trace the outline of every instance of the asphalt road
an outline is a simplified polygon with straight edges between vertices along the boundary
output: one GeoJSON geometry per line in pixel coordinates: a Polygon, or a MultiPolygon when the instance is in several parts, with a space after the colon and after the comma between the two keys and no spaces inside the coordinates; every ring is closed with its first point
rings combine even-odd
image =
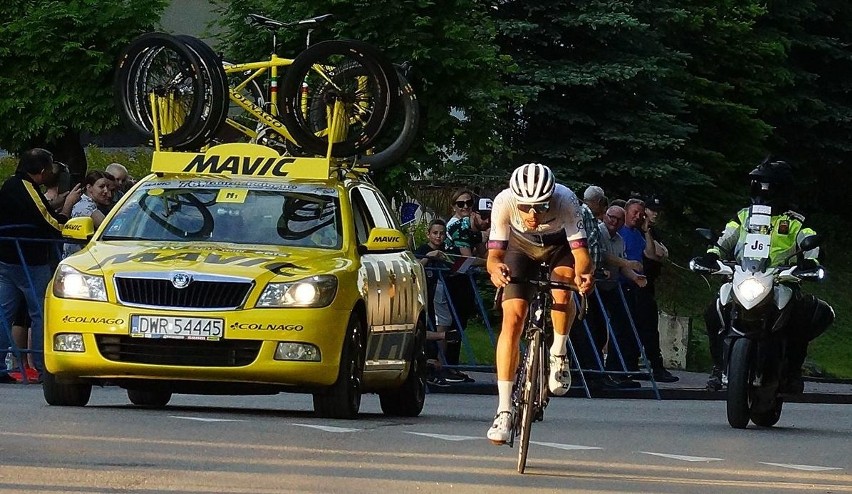
{"type": "Polygon", "coordinates": [[[0,492],[43,493],[136,493],[421,492],[482,492],[703,493],[852,492],[852,406],[799,403],[788,404],[777,428],[733,430],[726,423],[724,401],[673,401],[564,398],[551,400],[544,422],[535,423],[527,475],[515,473],[516,449],[492,446],[484,437],[496,402],[496,396],[430,394],[423,416],[412,419],[387,418],[380,413],[377,397],[365,396],[360,420],[349,421],[314,419],[309,396],[207,397],[176,395],[165,410],[145,410],[132,407],[119,388],[95,388],[89,407],[47,407],[38,386],[0,385],[0,492]]]}

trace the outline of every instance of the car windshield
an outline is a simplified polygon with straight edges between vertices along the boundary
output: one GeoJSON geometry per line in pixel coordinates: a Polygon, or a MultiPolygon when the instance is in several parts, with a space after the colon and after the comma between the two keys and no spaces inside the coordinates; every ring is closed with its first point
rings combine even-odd
{"type": "Polygon", "coordinates": [[[266,182],[245,182],[205,180],[165,181],[146,182],[126,201],[105,228],[104,240],[204,241],[338,249],[342,244],[338,198],[336,189],[315,185],[278,184],[266,182]]]}

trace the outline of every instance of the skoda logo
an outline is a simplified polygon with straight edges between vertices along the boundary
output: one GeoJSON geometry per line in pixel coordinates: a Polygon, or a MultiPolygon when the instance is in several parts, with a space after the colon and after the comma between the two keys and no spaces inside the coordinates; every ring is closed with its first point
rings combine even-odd
{"type": "Polygon", "coordinates": [[[188,286],[193,280],[191,275],[186,273],[179,273],[172,274],[171,281],[174,287],[178,289],[182,289],[188,286]]]}

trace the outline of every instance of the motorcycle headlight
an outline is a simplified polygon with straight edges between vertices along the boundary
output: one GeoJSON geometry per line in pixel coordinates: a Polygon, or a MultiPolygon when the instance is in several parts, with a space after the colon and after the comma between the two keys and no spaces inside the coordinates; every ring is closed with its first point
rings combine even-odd
{"type": "Polygon", "coordinates": [[[324,307],[330,304],[336,295],[337,284],[337,278],[331,275],[319,275],[292,282],[280,283],[268,283],[258,300],[256,307],[324,307]]]}
{"type": "Polygon", "coordinates": [[[53,292],[54,296],[61,298],[106,301],[107,299],[105,288],[105,284],[103,276],[92,275],[83,273],[68,265],[60,265],[56,272],[54,277],[53,292]]]}
{"type": "Polygon", "coordinates": [[[739,286],[738,295],[742,297],[744,301],[750,302],[759,299],[769,292],[769,287],[756,279],[750,278],[743,281],[739,286]]]}

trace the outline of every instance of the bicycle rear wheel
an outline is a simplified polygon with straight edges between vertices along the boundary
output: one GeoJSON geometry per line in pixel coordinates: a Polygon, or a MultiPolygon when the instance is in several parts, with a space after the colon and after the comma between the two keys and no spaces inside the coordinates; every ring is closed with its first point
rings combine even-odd
{"type": "Polygon", "coordinates": [[[163,33],[146,33],[132,41],[120,56],[114,82],[116,102],[122,116],[134,132],[149,139],[153,139],[153,115],[150,98],[151,92],[158,96],[157,114],[160,125],[161,146],[180,150],[190,148],[201,123],[205,105],[204,96],[205,90],[200,58],[182,42],[173,36],[163,33]]]}
{"type": "Polygon", "coordinates": [[[518,452],[518,458],[517,469],[519,473],[524,474],[528,454],[532,423],[536,414],[536,404],[539,386],[540,367],[542,363],[540,359],[542,340],[542,335],[541,331],[536,331],[527,349],[525,360],[525,372],[526,378],[522,384],[521,402],[518,411],[520,418],[520,442],[518,452]]]}
{"type": "Polygon", "coordinates": [[[279,97],[283,100],[281,119],[298,145],[307,152],[318,155],[326,155],[328,148],[328,131],[335,101],[343,102],[345,118],[343,124],[346,130],[343,140],[332,147],[332,155],[336,157],[352,156],[366,151],[385,126],[398,80],[392,67],[386,70],[387,63],[379,59],[362,43],[339,40],[321,42],[311,46],[297,56],[286,72],[279,97]]]}
{"type": "Polygon", "coordinates": [[[397,90],[396,103],[391,111],[385,128],[382,133],[371,145],[371,149],[358,159],[359,163],[369,166],[371,170],[380,170],[392,165],[400,163],[414,144],[419,134],[421,122],[421,111],[419,102],[411,84],[401,72],[397,70],[399,85],[397,90]]]}

